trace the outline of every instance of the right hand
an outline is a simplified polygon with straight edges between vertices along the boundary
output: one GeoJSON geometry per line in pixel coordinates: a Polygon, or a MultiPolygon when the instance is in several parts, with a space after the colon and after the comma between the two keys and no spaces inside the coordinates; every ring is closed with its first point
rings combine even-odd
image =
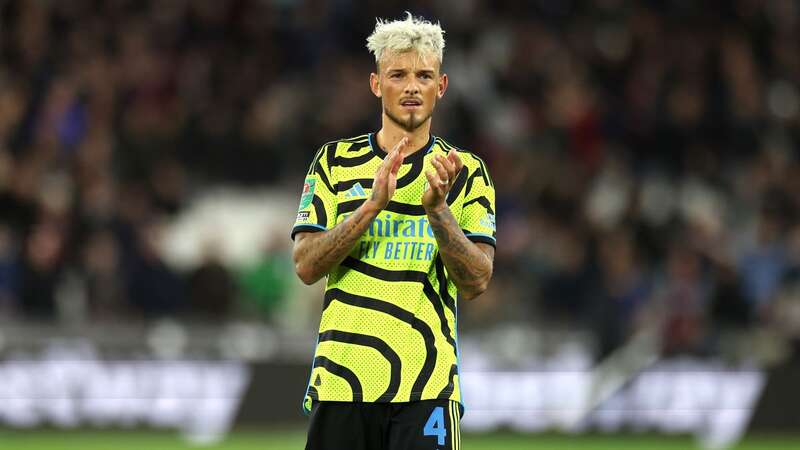
{"type": "Polygon", "coordinates": [[[381,211],[386,207],[393,196],[397,185],[397,175],[400,167],[404,159],[403,151],[407,147],[409,141],[408,137],[403,137],[392,149],[387,155],[377,171],[374,179],[370,198],[365,202],[377,212],[381,211]]]}

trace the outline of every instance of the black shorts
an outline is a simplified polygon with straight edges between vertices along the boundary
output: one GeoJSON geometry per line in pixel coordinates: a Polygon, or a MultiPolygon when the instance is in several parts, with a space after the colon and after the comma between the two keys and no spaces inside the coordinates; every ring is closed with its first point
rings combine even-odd
{"type": "Polygon", "coordinates": [[[306,450],[460,450],[460,405],[456,402],[448,400],[426,400],[417,402],[401,403],[316,402],[312,408],[306,450]]]}

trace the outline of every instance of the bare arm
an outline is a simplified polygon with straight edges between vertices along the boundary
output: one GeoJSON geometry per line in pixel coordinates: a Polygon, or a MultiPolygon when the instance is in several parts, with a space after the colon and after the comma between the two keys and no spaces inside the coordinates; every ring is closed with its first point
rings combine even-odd
{"type": "Polygon", "coordinates": [[[426,171],[429,187],[423,195],[423,204],[431,226],[438,243],[439,251],[449,275],[456,285],[463,299],[469,300],[478,296],[487,289],[493,270],[494,247],[481,243],[473,243],[464,234],[446,202],[447,195],[463,165],[456,152],[452,151],[445,157],[437,156],[432,161],[435,171],[426,171]]]}
{"type": "Polygon", "coordinates": [[[487,288],[493,272],[494,246],[482,243],[474,243],[465,236],[449,208],[445,206],[435,211],[428,211],[427,215],[439,247],[439,252],[451,278],[456,285],[462,297],[467,300],[473,299],[483,293],[487,288]]]}
{"type": "Polygon", "coordinates": [[[295,238],[293,256],[296,272],[303,282],[310,285],[316,282],[342,261],[350,252],[357,241],[369,227],[379,211],[371,207],[365,202],[351,215],[345,220],[330,230],[323,232],[311,232],[298,233],[295,238]]]}
{"type": "Polygon", "coordinates": [[[393,149],[378,169],[374,179],[371,197],[355,210],[355,212],[342,222],[331,229],[323,232],[306,233],[298,233],[295,238],[293,253],[293,258],[297,275],[306,284],[313,284],[327,274],[349,254],[355,244],[368,228],[379,212],[385,208],[395,191],[398,171],[403,160],[402,151],[407,144],[408,140],[404,138],[393,149]]]}

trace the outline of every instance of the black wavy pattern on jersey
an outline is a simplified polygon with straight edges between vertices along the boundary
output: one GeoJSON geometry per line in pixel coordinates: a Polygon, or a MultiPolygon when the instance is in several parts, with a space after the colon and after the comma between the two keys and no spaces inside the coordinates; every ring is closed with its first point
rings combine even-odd
{"type": "Polygon", "coordinates": [[[485,164],[483,160],[473,153],[456,147],[437,136],[438,141],[443,148],[448,151],[453,149],[458,152],[465,153],[470,155],[476,160],[477,160],[481,168],[481,176],[483,177],[484,181],[487,186],[494,187],[493,181],[489,177],[485,164]]]}
{"type": "Polygon", "coordinates": [[[384,341],[374,336],[366,335],[335,330],[329,330],[319,334],[319,342],[331,341],[348,344],[358,345],[372,348],[378,351],[389,362],[391,370],[390,379],[387,389],[375,402],[389,402],[393,400],[400,387],[402,362],[396,352],[384,341]]]}
{"type": "Polygon", "coordinates": [[[455,148],[455,147],[447,142],[443,139],[439,137],[436,138],[436,139],[443,148],[448,151],[455,148]]]}
{"type": "Polygon", "coordinates": [[[348,256],[341,263],[342,266],[355,270],[371,277],[386,281],[411,281],[423,283],[427,281],[427,274],[421,271],[405,270],[390,270],[381,268],[367,263],[361,260],[348,256]]]}
{"type": "Polygon", "coordinates": [[[390,201],[385,209],[386,211],[393,212],[400,214],[416,216],[420,216],[426,214],[424,209],[422,205],[417,205],[402,203],[400,202],[390,201]]]}
{"type": "Polygon", "coordinates": [[[491,205],[489,201],[485,196],[482,196],[468,201],[463,204],[463,208],[465,208],[469,205],[473,203],[478,203],[484,207],[489,213],[494,214],[494,210],[491,207],[491,205]]]}
{"type": "MultiPolygon", "coordinates": [[[[386,211],[413,216],[421,216],[426,214],[422,205],[414,205],[392,201],[390,201],[384,210],[386,211]]],[[[355,211],[366,199],[359,199],[342,202],[337,205],[337,215],[355,211]]]]}
{"type": "Polygon", "coordinates": [[[450,372],[448,376],[449,383],[444,387],[437,397],[439,399],[448,399],[453,394],[455,383],[454,377],[458,372],[458,366],[454,363],[451,367],[450,372]]]}
{"type": "MultiPolygon", "coordinates": [[[[413,158],[411,166],[408,172],[404,175],[397,179],[397,183],[396,188],[401,188],[408,185],[414,181],[419,176],[422,171],[424,164],[424,156],[422,157],[413,158]]],[[[423,152],[423,149],[418,151],[423,152]]]]}
{"type": "Polygon", "coordinates": [[[306,395],[310,396],[312,400],[317,401],[319,400],[319,395],[317,389],[313,386],[309,386],[308,389],[308,394],[306,395]]]}
{"type": "Polygon", "coordinates": [[[319,196],[315,195],[313,196],[312,203],[314,207],[317,219],[317,223],[323,226],[327,227],[327,214],[322,200],[319,196]]]}
{"type": "Polygon", "coordinates": [[[350,158],[346,158],[339,156],[333,158],[331,166],[352,167],[356,167],[365,163],[376,157],[373,152],[369,152],[362,155],[355,157],[350,158]]]}
{"type": "Polygon", "coordinates": [[[370,145],[368,140],[364,140],[359,142],[355,142],[347,148],[347,152],[355,152],[365,148],[369,146],[370,145]]]}
{"type": "MultiPolygon", "coordinates": [[[[452,204],[460,194],[467,181],[467,170],[463,170],[458,174],[454,183],[447,196],[447,204],[452,206],[452,204]]],[[[458,152],[469,153],[450,144],[438,136],[436,140],[439,144],[448,154],[450,150],[454,150],[458,152]]]]}
{"type": "Polygon", "coordinates": [[[482,169],[482,176],[487,186],[494,187],[493,181],[490,177],[487,169],[484,162],[481,158],[475,157],[479,163],[482,169]]]}
{"type": "Polygon", "coordinates": [[[350,387],[353,394],[353,402],[363,402],[363,391],[361,383],[355,373],[348,368],[337,363],[324,356],[317,356],[314,360],[313,368],[322,367],[329,372],[346,380],[350,387]]]}
{"type": "Polygon", "coordinates": [[[456,353],[456,343],[452,336],[444,311],[441,300],[428,279],[427,274],[423,272],[407,270],[403,271],[394,271],[377,267],[349,256],[340,265],[355,270],[368,276],[386,281],[413,281],[423,284],[423,291],[433,307],[440,321],[442,334],[456,353]]]}
{"type": "Polygon", "coordinates": [[[457,176],[452,187],[448,193],[447,198],[447,204],[451,205],[460,194],[466,183],[467,177],[467,170],[461,170],[457,176]]]}
{"type": "Polygon", "coordinates": [[[439,295],[440,297],[455,316],[455,301],[449,294],[444,264],[441,258],[438,254],[435,260],[435,269],[437,278],[439,285],[439,295]]]}
{"type": "Polygon", "coordinates": [[[358,200],[345,201],[337,204],[337,216],[346,213],[355,211],[366,199],[356,199],[358,200]]]}
{"type": "MultiPolygon", "coordinates": [[[[338,146],[338,142],[333,142],[326,145],[326,161],[329,172],[331,169],[333,160],[336,154],[336,150],[338,146]]],[[[333,192],[333,190],[330,191],[333,192]]]]}
{"type": "MultiPolygon", "coordinates": [[[[322,164],[318,159],[314,166],[314,172],[319,174],[319,178],[328,190],[328,192],[337,192],[334,191],[330,181],[322,168],[322,164]]],[[[330,154],[330,152],[327,153],[330,154]]]]}
{"type": "Polygon", "coordinates": [[[465,192],[467,196],[471,191],[475,178],[482,175],[482,171],[483,171],[482,167],[479,166],[469,177],[466,184],[466,190],[465,192]]]}
{"type": "MultiPolygon", "coordinates": [[[[421,204],[417,205],[398,202],[390,201],[384,210],[390,212],[412,216],[419,216],[426,215],[424,208],[421,204]]],[[[355,211],[366,199],[358,199],[339,203],[337,206],[337,215],[355,211]]],[[[447,203],[448,205],[452,205],[456,198],[448,196],[447,203]]]]}
{"type": "Polygon", "coordinates": [[[336,192],[343,192],[348,190],[357,183],[361,183],[362,187],[366,189],[371,189],[374,181],[372,178],[364,178],[360,179],[356,179],[340,181],[336,184],[336,192]]]}
{"type": "Polygon", "coordinates": [[[426,349],[426,356],[422,367],[413,385],[411,394],[410,401],[420,400],[423,391],[435,368],[437,353],[434,334],[428,324],[416,317],[411,313],[389,302],[346,292],[336,288],[329,289],[330,298],[326,295],[325,308],[329,305],[332,300],[336,300],[345,304],[381,312],[389,315],[408,324],[422,335],[426,349]]]}

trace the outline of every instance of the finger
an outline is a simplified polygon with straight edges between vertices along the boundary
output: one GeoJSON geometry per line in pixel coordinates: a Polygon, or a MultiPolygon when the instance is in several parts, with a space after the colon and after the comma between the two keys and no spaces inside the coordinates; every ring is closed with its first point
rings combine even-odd
{"type": "Polygon", "coordinates": [[[441,155],[437,155],[437,158],[439,161],[447,171],[448,173],[452,173],[454,171],[454,167],[455,167],[451,160],[446,157],[441,155]]]}
{"type": "Polygon", "coordinates": [[[439,157],[437,156],[432,160],[432,164],[438,176],[442,179],[447,180],[448,176],[447,170],[439,157]]]}
{"type": "Polygon", "coordinates": [[[406,146],[408,142],[408,137],[403,137],[392,149],[384,160],[383,164],[389,167],[389,172],[394,172],[394,166],[396,163],[396,158],[399,156],[401,159],[401,165],[403,157],[402,151],[406,146]]]}
{"type": "Polygon", "coordinates": [[[399,141],[396,143],[392,150],[392,152],[397,151],[401,152],[406,146],[408,143],[408,137],[404,137],[399,141]]]}
{"type": "Polygon", "coordinates": [[[463,167],[464,166],[463,162],[459,156],[458,157],[458,152],[454,150],[451,150],[448,154],[448,159],[450,159],[454,164],[456,169],[456,173],[459,173],[463,167]]]}
{"type": "Polygon", "coordinates": [[[437,173],[439,179],[447,183],[450,183],[449,175],[443,164],[436,158],[432,159],[432,163],[437,173]]]}
{"type": "Polygon", "coordinates": [[[404,155],[400,152],[398,151],[395,156],[392,163],[391,167],[390,172],[392,175],[396,175],[399,171],[399,169],[402,165],[404,159],[404,155]]]}
{"type": "Polygon", "coordinates": [[[428,189],[433,190],[439,195],[443,195],[442,188],[442,180],[434,173],[436,172],[426,170],[425,175],[428,181],[428,189]]]}
{"type": "Polygon", "coordinates": [[[380,168],[383,169],[392,165],[392,162],[397,152],[394,148],[386,156],[381,164],[380,168]]]}
{"type": "Polygon", "coordinates": [[[408,143],[408,138],[407,136],[403,136],[403,138],[396,142],[398,143],[394,145],[395,148],[398,152],[403,150],[408,143]]]}
{"type": "Polygon", "coordinates": [[[438,195],[442,196],[446,195],[449,190],[449,183],[445,180],[440,177],[438,171],[430,171],[431,176],[429,179],[429,183],[432,187],[436,191],[438,195]]]}
{"type": "Polygon", "coordinates": [[[448,175],[447,176],[447,180],[451,183],[454,181],[456,173],[455,166],[450,159],[444,156],[439,156],[439,160],[440,162],[446,170],[448,175]]]}
{"type": "Polygon", "coordinates": [[[393,155],[387,156],[385,161],[380,165],[376,174],[375,181],[376,187],[381,186],[385,186],[388,180],[389,175],[391,168],[391,163],[393,158],[397,156],[394,153],[393,155]]]}
{"type": "Polygon", "coordinates": [[[380,165],[376,173],[376,179],[381,179],[385,173],[390,161],[392,157],[392,154],[389,154],[386,158],[380,165]]]}

